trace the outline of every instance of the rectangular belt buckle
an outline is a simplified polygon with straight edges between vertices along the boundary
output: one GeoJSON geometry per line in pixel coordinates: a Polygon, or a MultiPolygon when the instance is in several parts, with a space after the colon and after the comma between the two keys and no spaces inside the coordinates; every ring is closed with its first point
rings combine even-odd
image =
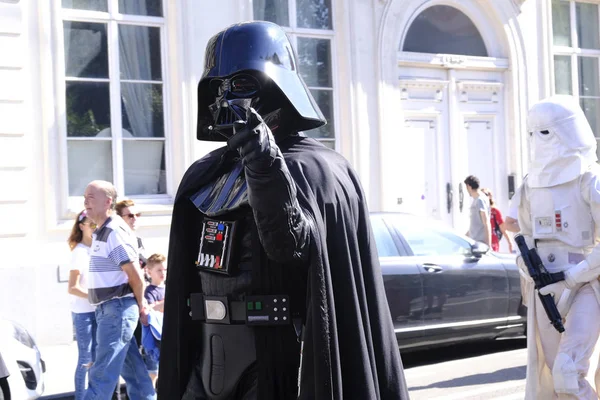
{"type": "Polygon", "coordinates": [[[190,296],[190,315],[192,320],[203,321],[208,323],[225,324],[231,324],[232,312],[229,300],[227,296],[208,296],[201,293],[192,293],[190,296]]]}
{"type": "Polygon", "coordinates": [[[227,296],[208,296],[204,295],[204,308],[206,320],[207,323],[227,324],[231,324],[231,312],[229,304],[229,300],[227,296]]]}
{"type": "Polygon", "coordinates": [[[246,306],[246,325],[254,326],[267,325],[286,325],[291,322],[290,311],[289,297],[285,295],[266,295],[262,296],[245,296],[246,306]]]}

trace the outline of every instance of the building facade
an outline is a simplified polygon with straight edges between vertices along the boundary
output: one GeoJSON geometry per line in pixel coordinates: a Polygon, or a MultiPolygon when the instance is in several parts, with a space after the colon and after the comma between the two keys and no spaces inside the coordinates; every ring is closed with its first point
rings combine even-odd
{"type": "Polygon", "coordinates": [[[100,178],[114,182],[121,196],[134,199],[143,213],[139,232],[150,252],[167,252],[172,201],[185,168],[218,145],[195,140],[196,86],[202,73],[204,47],[211,36],[228,25],[247,20],[269,20],[284,26],[298,52],[300,71],[330,124],[307,133],[343,154],[359,173],[372,210],[406,211],[432,216],[466,232],[470,199],[462,182],[469,173],[479,177],[483,185],[492,189],[499,207],[507,211],[509,199],[527,169],[526,109],[534,102],[553,93],[569,93],[578,96],[599,138],[600,72],[599,0],[223,0],[217,3],[205,0],[0,0],[0,184],[0,255],[0,316],[21,322],[44,344],[68,342],[72,337],[67,286],[69,252],[66,242],[75,214],[83,208],[82,192],[89,181],[100,178]]]}

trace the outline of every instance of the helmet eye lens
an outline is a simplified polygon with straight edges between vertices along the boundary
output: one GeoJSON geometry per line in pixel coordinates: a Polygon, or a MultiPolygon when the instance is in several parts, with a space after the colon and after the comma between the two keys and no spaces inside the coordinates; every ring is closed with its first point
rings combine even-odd
{"type": "Polygon", "coordinates": [[[543,135],[548,135],[549,133],[549,131],[547,130],[543,130],[539,132],[543,135]]]}
{"type": "Polygon", "coordinates": [[[239,97],[250,97],[256,94],[260,89],[260,85],[258,81],[255,77],[248,75],[240,75],[232,78],[231,83],[231,92],[235,95],[239,97]]]}
{"type": "Polygon", "coordinates": [[[257,94],[260,89],[260,83],[257,78],[250,75],[242,74],[244,75],[237,75],[230,79],[222,79],[216,78],[211,80],[208,87],[214,96],[223,96],[227,92],[231,93],[233,96],[241,98],[250,98],[257,94]]]}

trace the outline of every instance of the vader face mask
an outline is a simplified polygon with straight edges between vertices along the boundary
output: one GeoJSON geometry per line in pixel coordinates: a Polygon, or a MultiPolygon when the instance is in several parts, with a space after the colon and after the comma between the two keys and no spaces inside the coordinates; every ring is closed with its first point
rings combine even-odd
{"type": "Polygon", "coordinates": [[[272,89],[268,80],[256,72],[248,71],[225,78],[214,78],[209,83],[209,88],[215,97],[213,103],[208,106],[214,122],[211,129],[227,139],[233,136],[233,123],[240,120],[245,121],[247,113],[250,107],[254,108],[262,117],[265,122],[274,131],[279,123],[282,100],[272,89]]]}
{"type": "Polygon", "coordinates": [[[260,99],[259,94],[261,89],[261,85],[257,77],[247,73],[240,73],[228,78],[221,79],[219,78],[212,79],[209,84],[209,88],[215,97],[215,102],[209,105],[209,109],[214,121],[212,128],[227,139],[233,135],[233,122],[240,120],[245,120],[247,111],[251,106],[260,113],[260,99]]]}
{"type": "Polygon", "coordinates": [[[550,187],[571,181],[587,170],[590,165],[596,162],[596,140],[583,111],[574,97],[563,95],[557,95],[541,101],[533,106],[528,113],[528,123],[530,154],[530,165],[528,182],[531,187],[550,187]]]}

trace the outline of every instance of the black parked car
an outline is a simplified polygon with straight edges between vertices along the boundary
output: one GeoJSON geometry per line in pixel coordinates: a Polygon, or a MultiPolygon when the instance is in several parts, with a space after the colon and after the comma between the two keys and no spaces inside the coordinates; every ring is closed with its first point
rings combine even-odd
{"type": "Polygon", "coordinates": [[[522,304],[519,274],[514,255],[492,252],[487,245],[472,240],[433,220],[404,213],[371,213],[371,221],[383,274],[385,289],[400,349],[416,349],[453,344],[467,341],[521,336],[525,334],[526,322],[526,309],[522,304]]]}

